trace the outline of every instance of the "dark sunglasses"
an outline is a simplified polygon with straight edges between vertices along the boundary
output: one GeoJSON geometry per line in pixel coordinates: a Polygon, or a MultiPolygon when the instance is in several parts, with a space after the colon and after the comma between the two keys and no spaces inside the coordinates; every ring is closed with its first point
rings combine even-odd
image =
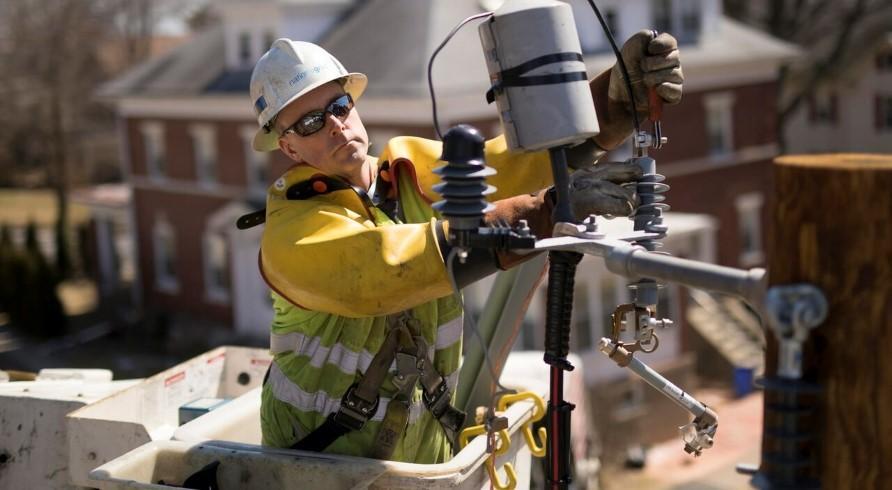
{"type": "Polygon", "coordinates": [[[344,121],[354,106],[354,102],[352,98],[349,94],[344,94],[334,99],[322,110],[316,110],[307,113],[301,117],[292,125],[283,131],[282,136],[291,132],[305,137],[309,136],[319,131],[325,126],[326,114],[330,113],[339,119],[344,121]]]}

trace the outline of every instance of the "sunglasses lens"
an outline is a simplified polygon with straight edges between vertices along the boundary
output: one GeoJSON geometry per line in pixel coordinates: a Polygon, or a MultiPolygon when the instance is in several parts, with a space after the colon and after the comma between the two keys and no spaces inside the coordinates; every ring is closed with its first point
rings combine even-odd
{"type": "Polygon", "coordinates": [[[295,126],[295,130],[299,135],[306,136],[310,135],[320,130],[324,125],[325,120],[324,113],[320,112],[309,114],[300,119],[295,126]]]}
{"type": "Polygon", "coordinates": [[[332,102],[328,109],[335,116],[342,119],[347,116],[349,112],[353,106],[352,100],[349,95],[345,95],[332,102]]]}

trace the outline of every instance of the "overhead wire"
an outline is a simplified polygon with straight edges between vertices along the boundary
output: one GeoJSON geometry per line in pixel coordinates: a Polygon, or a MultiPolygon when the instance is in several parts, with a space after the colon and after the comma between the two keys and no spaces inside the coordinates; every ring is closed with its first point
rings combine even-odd
{"type": "Polygon", "coordinates": [[[435,94],[432,79],[432,69],[434,60],[439,53],[452,38],[464,25],[473,20],[492,16],[493,12],[489,11],[467,17],[454,27],[432,54],[429,60],[427,71],[428,86],[432,104],[433,120],[434,128],[439,140],[442,140],[442,133],[439,125],[435,94]]]}
{"type": "Polygon", "coordinates": [[[623,76],[630,101],[632,110],[633,122],[636,134],[640,133],[640,124],[636,105],[632,89],[632,85],[627,68],[611,31],[604,19],[600,11],[593,0],[587,0],[594,11],[614,53],[623,76]]]}

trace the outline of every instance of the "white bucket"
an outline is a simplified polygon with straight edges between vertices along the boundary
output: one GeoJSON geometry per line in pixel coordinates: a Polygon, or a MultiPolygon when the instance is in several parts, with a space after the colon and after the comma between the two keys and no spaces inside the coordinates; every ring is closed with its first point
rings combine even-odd
{"type": "Polygon", "coordinates": [[[149,442],[170,439],[178,425],[180,407],[201,398],[235,398],[260,385],[271,358],[266,349],[227,346],[212,350],[162,372],[98,402],[80,409],[68,415],[69,470],[72,484],[93,487],[87,474],[95,468],[149,442]]]}
{"type": "MultiPolygon", "coordinates": [[[[476,437],[448,463],[424,465],[265,447],[259,445],[259,422],[260,390],[256,389],[218,409],[182,426],[174,435],[177,440],[152,442],[130,452],[90,472],[91,485],[104,490],[170,488],[156,486],[162,481],[167,485],[181,484],[192,474],[213,461],[219,461],[217,480],[220,490],[236,490],[302,488],[317,488],[329,490],[363,488],[382,489],[489,489],[491,484],[484,463],[487,458],[485,436],[476,437]]],[[[522,436],[521,427],[532,416],[533,404],[529,402],[517,402],[506,411],[511,439],[510,449],[495,461],[501,481],[507,481],[501,465],[511,461],[517,475],[517,489],[529,489],[531,455],[522,436]]]]}
{"type": "Polygon", "coordinates": [[[67,440],[66,414],[133,385],[140,380],[102,381],[67,380],[63,381],[25,381],[0,383],[0,488],[19,489],[71,489],[68,465],[69,455],[67,440]]]}

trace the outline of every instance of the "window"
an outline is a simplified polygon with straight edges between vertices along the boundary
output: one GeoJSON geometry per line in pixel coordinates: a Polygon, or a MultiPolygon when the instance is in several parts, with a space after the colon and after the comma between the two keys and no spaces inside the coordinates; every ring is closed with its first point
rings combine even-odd
{"type": "Polygon", "coordinates": [[[212,185],[218,182],[217,156],[215,135],[213,126],[207,125],[193,125],[190,129],[193,147],[193,159],[195,163],[197,177],[199,182],[206,185],[212,185]]]}
{"type": "Polygon", "coordinates": [[[808,96],[808,103],[809,121],[814,124],[836,124],[838,116],[838,103],[836,93],[821,92],[808,96]]]}
{"type": "Polygon", "coordinates": [[[252,146],[253,137],[256,131],[256,126],[244,126],[241,132],[246,173],[246,181],[249,195],[260,197],[265,196],[270,178],[269,162],[270,152],[256,152],[252,146]]]}
{"type": "Polygon", "coordinates": [[[274,33],[270,31],[266,31],[263,36],[263,43],[264,41],[263,48],[264,50],[268,50],[276,39],[276,37],[274,33]]]}
{"type": "Polygon", "coordinates": [[[239,63],[246,66],[252,64],[251,34],[248,32],[243,32],[239,34],[238,48],[239,58],[239,63]]]}
{"type": "Polygon", "coordinates": [[[735,206],[737,210],[740,241],[740,266],[748,267],[760,264],[763,260],[761,213],[764,199],[762,193],[749,193],[738,196],[735,200],[735,206]]]}
{"type": "Polygon", "coordinates": [[[163,126],[157,122],[147,122],[142,125],[141,129],[144,145],[146,167],[148,175],[153,178],[159,179],[166,176],[166,163],[164,141],[163,126]]]}
{"type": "Polygon", "coordinates": [[[688,43],[692,43],[697,41],[699,37],[701,25],[701,9],[700,0],[680,0],[681,29],[679,35],[679,42],[688,43]]]}
{"type": "Polygon", "coordinates": [[[706,108],[706,120],[709,155],[715,157],[727,157],[733,152],[733,135],[732,112],[734,99],[732,94],[728,92],[716,93],[705,96],[704,101],[706,108]]]}
{"type": "Polygon", "coordinates": [[[655,0],[653,3],[653,22],[654,28],[660,32],[673,32],[674,30],[672,24],[672,9],[671,0],[655,0]]]}
{"type": "Polygon", "coordinates": [[[887,51],[882,51],[876,55],[875,59],[876,69],[879,71],[892,71],[892,50],[885,50],[887,51]]]}
{"type": "Polygon", "coordinates": [[[604,9],[604,19],[611,33],[617,38],[622,38],[618,31],[618,20],[616,11],[612,8],[604,9]]]}
{"type": "Polygon", "coordinates": [[[368,130],[370,145],[378,152],[383,151],[384,146],[394,137],[400,136],[399,132],[393,129],[379,128],[368,130]]]}
{"type": "Polygon", "coordinates": [[[176,274],[176,241],[174,229],[168,221],[165,216],[161,215],[156,218],[153,229],[154,267],[156,288],[161,291],[171,293],[176,293],[179,288],[178,280],[176,274]]]}
{"type": "Polygon", "coordinates": [[[230,294],[230,256],[229,242],[225,233],[217,230],[206,232],[204,239],[204,273],[206,298],[211,301],[220,302],[228,302],[230,294]]]}
{"type": "Polygon", "coordinates": [[[888,95],[877,95],[875,98],[875,126],[877,130],[887,130],[892,129],[892,96],[888,95]]]}

